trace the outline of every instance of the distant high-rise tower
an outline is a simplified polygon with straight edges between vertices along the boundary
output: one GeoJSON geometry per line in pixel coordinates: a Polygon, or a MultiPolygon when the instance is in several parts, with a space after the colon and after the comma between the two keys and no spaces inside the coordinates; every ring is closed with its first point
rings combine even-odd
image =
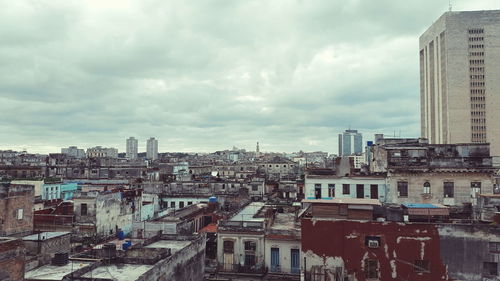
{"type": "Polygon", "coordinates": [[[259,142],[257,142],[256,147],[256,156],[259,157],[260,155],[260,151],[259,142]]]}
{"type": "Polygon", "coordinates": [[[138,140],[133,137],[131,137],[126,140],[126,158],[131,159],[137,159],[138,153],[138,140]]]}
{"type": "Polygon", "coordinates": [[[348,129],[343,133],[338,135],[339,137],[339,156],[346,156],[356,154],[361,154],[363,149],[362,138],[362,134],[355,130],[348,129]]]}
{"type": "Polygon", "coordinates": [[[500,39],[500,10],[486,11],[446,12],[422,34],[419,40],[421,115],[421,135],[432,144],[477,143],[491,143],[490,151],[492,156],[500,156],[500,127],[497,122],[500,118],[500,39]]]}
{"type": "Polygon", "coordinates": [[[147,140],[147,150],[146,155],[147,153],[147,158],[151,160],[156,160],[158,157],[158,140],[157,140],[153,137],[151,137],[151,138],[147,140]]]}

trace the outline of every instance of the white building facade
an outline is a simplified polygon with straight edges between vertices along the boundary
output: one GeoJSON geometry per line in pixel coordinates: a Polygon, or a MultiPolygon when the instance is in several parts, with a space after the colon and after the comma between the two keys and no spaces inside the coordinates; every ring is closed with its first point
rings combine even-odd
{"type": "Polygon", "coordinates": [[[305,179],[305,188],[304,186],[305,199],[322,199],[345,198],[364,198],[377,199],[382,202],[386,202],[386,197],[387,181],[385,177],[381,176],[363,176],[341,177],[330,175],[307,175],[305,179]]]}
{"type": "Polygon", "coordinates": [[[157,140],[153,137],[151,137],[151,138],[147,140],[147,158],[150,160],[154,160],[158,159],[158,140],[157,140]]]}
{"type": "Polygon", "coordinates": [[[420,65],[421,121],[421,133],[423,138],[427,138],[431,144],[476,143],[491,143],[491,156],[500,156],[500,126],[496,125],[500,117],[500,78],[500,18],[500,10],[486,11],[446,12],[421,35],[419,47],[420,65]]]}
{"type": "Polygon", "coordinates": [[[138,140],[133,137],[131,137],[126,140],[126,158],[129,159],[137,159],[138,153],[138,140]]]}

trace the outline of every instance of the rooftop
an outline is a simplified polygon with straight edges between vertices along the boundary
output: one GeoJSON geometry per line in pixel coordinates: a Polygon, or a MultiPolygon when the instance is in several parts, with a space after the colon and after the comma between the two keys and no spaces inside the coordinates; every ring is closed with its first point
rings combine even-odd
{"type": "Polygon", "coordinates": [[[81,262],[70,262],[63,266],[46,265],[27,272],[25,274],[25,279],[40,280],[62,280],[66,275],[76,271],[87,266],[91,265],[91,263],[81,262]]]}
{"type": "Polygon", "coordinates": [[[178,251],[181,250],[189,245],[190,245],[191,241],[187,241],[169,240],[161,240],[156,242],[149,245],[145,246],[145,248],[168,248],[171,250],[171,254],[173,254],[178,251]]]}
{"type": "Polygon", "coordinates": [[[154,267],[154,265],[148,265],[126,264],[118,264],[116,265],[106,265],[100,266],[89,272],[83,275],[82,277],[93,278],[100,278],[113,280],[120,281],[137,280],[140,276],[148,271],[154,267]]]}
{"type": "Polygon", "coordinates": [[[260,222],[264,221],[264,217],[254,218],[254,217],[265,204],[266,203],[260,202],[252,202],[230,219],[230,221],[255,221],[260,222]]]}
{"type": "Polygon", "coordinates": [[[26,236],[22,238],[25,241],[32,241],[45,240],[70,234],[70,232],[42,232],[42,233],[26,236]]]}

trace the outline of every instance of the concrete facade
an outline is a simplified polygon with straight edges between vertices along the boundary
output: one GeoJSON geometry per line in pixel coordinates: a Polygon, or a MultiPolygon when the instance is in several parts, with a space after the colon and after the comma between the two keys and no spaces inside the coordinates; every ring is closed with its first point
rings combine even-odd
{"type": "Polygon", "coordinates": [[[0,184],[0,235],[4,236],[30,234],[33,230],[33,221],[34,187],[31,185],[15,185],[11,184],[5,185],[0,184]]]}
{"type": "Polygon", "coordinates": [[[146,155],[147,159],[152,160],[154,160],[158,159],[158,140],[157,140],[153,137],[151,137],[151,138],[147,140],[146,146],[147,150],[146,151],[146,155]]]}
{"type": "Polygon", "coordinates": [[[387,203],[434,203],[452,206],[467,203],[475,204],[477,194],[489,194],[493,193],[493,181],[489,172],[473,171],[452,171],[430,172],[422,173],[397,171],[388,173],[387,180],[388,184],[387,193],[387,203]]]}
{"type": "Polygon", "coordinates": [[[306,199],[321,199],[344,198],[365,198],[378,199],[382,202],[386,202],[386,178],[383,176],[363,176],[339,177],[332,175],[306,175],[305,182],[304,193],[306,199]]]}
{"type": "Polygon", "coordinates": [[[498,61],[500,54],[500,10],[486,11],[446,12],[425,32],[421,35],[419,52],[420,58],[421,127],[422,137],[429,139],[430,143],[437,144],[462,143],[491,143],[491,156],[500,156],[500,127],[495,124],[500,118],[500,97],[498,93],[500,89],[500,65],[498,61]]]}
{"type": "Polygon", "coordinates": [[[138,140],[133,137],[131,137],[126,140],[126,158],[129,159],[137,159],[138,153],[138,140]]]}

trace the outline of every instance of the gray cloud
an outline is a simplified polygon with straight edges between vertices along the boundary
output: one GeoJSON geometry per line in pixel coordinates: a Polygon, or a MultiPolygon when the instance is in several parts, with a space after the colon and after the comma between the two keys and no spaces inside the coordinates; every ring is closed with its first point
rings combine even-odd
{"type": "MultiPolygon", "coordinates": [[[[34,152],[57,151],[61,146],[74,145],[85,147],[97,145],[114,146],[122,150],[127,136],[137,136],[144,143],[149,136],[156,136],[160,141],[160,151],[209,151],[236,146],[253,149],[256,141],[260,141],[263,149],[276,151],[319,150],[337,152],[337,134],[349,126],[360,129],[368,139],[376,132],[416,137],[419,133],[418,36],[447,9],[447,1],[342,1],[288,1],[217,1],[203,0],[194,2],[149,0],[141,1],[79,1],[75,0],[13,1],[0,0],[0,149],[27,149],[34,152]]],[[[491,9],[497,7],[496,1],[487,0],[470,2],[463,0],[454,4],[456,9],[491,9]]]]}

